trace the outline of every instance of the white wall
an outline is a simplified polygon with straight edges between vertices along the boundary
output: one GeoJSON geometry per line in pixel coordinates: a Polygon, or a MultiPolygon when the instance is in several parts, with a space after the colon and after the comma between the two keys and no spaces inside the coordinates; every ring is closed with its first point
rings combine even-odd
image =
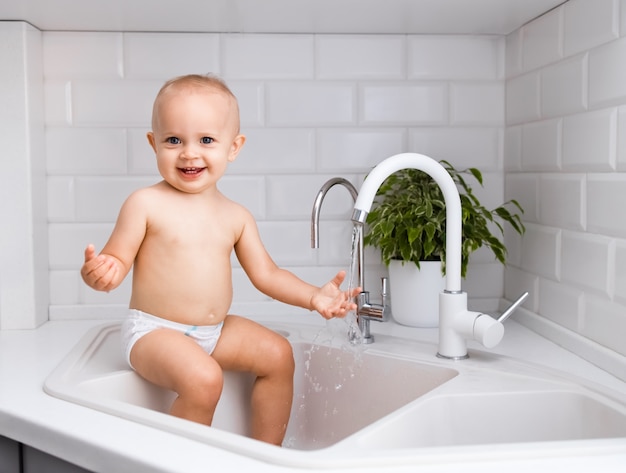
{"type": "Polygon", "coordinates": [[[526,210],[527,234],[522,240],[510,233],[507,243],[511,249],[513,266],[505,271],[506,296],[513,298],[525,289],[532,295],[524,306],[539,317],[521,319],[534,328],[549,333],[560,343],[574,347],[582,340],[590,340],[610,349],[607,356],[626,355],[626,39],[626,0],[571,0],[507,37],[506,55],[507,71],[507,96],[505,166],[506,196],[519,200],[526,210]]]}
{"type": "MultiPolygon", "coordinates": [[[[258,220],[263,239],[277,263],[320,285],[349,263],[351,198],[343,188],[332,189],[322,209],[321,250],[310,250],[310,217],[315,193],[328,178],[339,175],[349,178],[358,188],[369,168],[392,154],[413,149],[462,166],[480,166],[488,184],[481,194],[489,205],[498,205],[503,199],[502,139],[504,122],[504,37],[378,36],[89,33],[47,32],[43,34],[49,217],[51,303],[50,318],[122,315],[129,298],[129,284],[109,294],[92,291],[81,282],[79,273],[84,245],[92,241],[101,249],[110,232],[122,201],[133,189],[158,180],[152,152],[144,137],[149,125],[152,100],[163,81],[177,74],[212,71],[224,76],[240,100],[243,132],[249,137],[245,148],[220,185],[225,193],[249,207],[258,220]]],[[[466,285],[475,305],[495,308],[503,292],[503,268],[488,254],[476,254],[466,285]]],[[[294,310],[270,301],[252,288],[240,269],[235,270],[235,312],[251,314],[294,310]]],[[[369,254],[366,286],[377,294],[382,270],[377,254],[369,254]]]]}
{"type": "Polygon", "coordinates": [[[43,114],[43,101],[41,32],[22,22],[0,22],[0,118],[0,215],[1,219],[0,236],[0,329],[19,329],[36,327],[48,319],[48,266],[46,214],[46,185],[43,114]]]}
{"type": "MultiPolygon", "coordinates": [[[[154,34],[44,32],[40,41],[43,50],[50,257],[50,319],[122,315],[128,298],[128,285],[109,294],[95,293],[81,283],[79,273],[83,247],[92,240],[100,248],[109,234],[121,202],[130,191],[159,179],[145,138],[153,95],[164,80],[181,73],[214,71],[225,77],[240,98],[244,131],[250,140],[222,184],[223,191],[251,208],[258,219],[265,242],[278,263],[319,284],[348,262],[350,200],[342,188],[332,191],[323,210],[322,247],[317,253],[309,249],[309,217],[314,194],[326,179],[337,174],[350,178],[358,187],[368,169],[383,158],[401,151],[419,151],[464,166],[479,166],[486,174],[485,202],[495,206],[505,198],[518,198],[526,210],[527,235],[522,239],[509,232],[510,264],[505,272],[485,252],[475,255],[465,287],[475,308],[493,308],[502,294],[511,299],[526,289],[532,293],[519,320],[598,363],[623,359],[626,347],[626,227],[623,206],[626,199],[626,37],[626,0],[572,0],[504,38],[462,36],[154,34]]],[[[255,293],[239,270],[235,272],[235,311],[246,315],[288,310],[255,293]]],[[[368,255],[368,287],[374,291],[381,270],[374,255],[368,255]]]]}

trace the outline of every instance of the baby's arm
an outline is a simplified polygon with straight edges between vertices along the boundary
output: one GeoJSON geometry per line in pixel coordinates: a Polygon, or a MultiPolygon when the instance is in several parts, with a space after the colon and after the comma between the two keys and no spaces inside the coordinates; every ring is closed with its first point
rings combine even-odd
{"type": "Polygon", "coordinates": [[[285,303],[318,311],[324,318],[343,317],[349,312],[357,308],[352,299],[362,290],[358,288],[353,288],[350,295],[347,291],[342,291],[340,287],[345,278],[345,271],[341,271],[330,281],[321,287],[314,286],[300,279],[292,273],[277,266],[266,251],[261,241],[256,224],[251,216],[248,216],[243,230],[240,237],[235,246],[237,256],[244,269],[255,287],[270,297],[285,303]]]}
{"type": "Polygon", "coordinates": [[[95,247],[90,243],[85,250],[85,256],[84,263],[81,269],[81,275],[86,284],[96,290],[103,291],[111,291],[120,285],[130,270],[146,232],[146,213],[142,195],[140,191],[131,195],[122,206],[114,229],[107,243],[100,254],[96,255],[95,247]]]}

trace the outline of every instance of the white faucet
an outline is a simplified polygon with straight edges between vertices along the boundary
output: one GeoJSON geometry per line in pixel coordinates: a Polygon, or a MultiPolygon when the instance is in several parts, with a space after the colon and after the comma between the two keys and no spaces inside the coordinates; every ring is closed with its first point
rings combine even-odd
{"type": "Polygon", "coordinates": [[[430,157],[416,153],[403,153],[391,157],[381,162],[369,173],[362,186],[355,204],[352,219],[355,224],[363,225],[371,208],[378,189],[386,178],[397,171],[408,168],[418,169],[430,175],[442,190],[446,207],[446,274],[445,289],[439,294],[439,344],[437,356],[448,359],[459,360],[468,358],[466,339],[472,339],[477,341],[487,348],[495,347],[503,339],[504,329],[503,322],[526,297],[527,293],[523,295],[497,320],[488,315],[467,310],[467,294],[461,290],[461,268],[462,222],[461,203],[458,190],[452,178],[443,166],[430,157]]]}

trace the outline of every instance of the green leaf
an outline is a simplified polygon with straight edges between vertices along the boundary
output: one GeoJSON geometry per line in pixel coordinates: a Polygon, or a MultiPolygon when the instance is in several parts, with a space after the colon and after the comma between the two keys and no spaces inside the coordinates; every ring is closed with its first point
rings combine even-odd
{"type": "Polygon", "coordinates": [[[437,228],[437,226],[432,222],[427,222],[424,227],[424,230],[426,234],[427,241],[431,241],[434,239],[437,228]]]}
{"type": "Polygon", "coordinates": [[[478,169],[474,168],[469,168],[468,170],[474,177],[479,183],[482,187],[483,183],[483,180],[481,172],[478,169]]]}
{"type": "Polygon", "coordinates": [[[413,227],[414,228],[409,228],[408,233],[408,242],[411,244],[419,238],[420,238],[421,234],[422,234],[421,229],[413,227]]]}
{"type": "Polygon", "coordinates": [[[389,236],[393,232],[394,226],[392,221],[388,220],[381,222],[381,226],[380,224],[382,234],[385,236],[389,236]]]}

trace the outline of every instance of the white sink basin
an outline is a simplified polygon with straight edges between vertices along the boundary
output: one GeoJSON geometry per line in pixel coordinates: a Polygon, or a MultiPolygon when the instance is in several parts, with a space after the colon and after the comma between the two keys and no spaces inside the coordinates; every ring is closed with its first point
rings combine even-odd
{"type": "Polygon", "coordinates": [[[416,399],[456,376],[458,371],[410,360],[366,353],[358,354],[336,348],[297,342],[294,346],[296,366],[294,385],[295,394],[291,417],[285,440],[285,446],[305,450],[327,447],[343,439],[416,399]]]}
{"type": "Polygon", "coordinates": [[[320,328],[297,325],[268,325],[286,336],[292,342],[297,367],[294,380],[295,393],[290,422],[282,449],[247,438],[250,392],[253,379],[249,374],[226,373],[224,390],[215,415],[213,429],[167,415],[174,394],[147,383],[126,366],[119,347],[119,324],[108,324],[89,332],[46,380],[44,389],[53,396],[239,453],[281,465],[328,467],[372,465],[374,456],[379,464],[417,458],[424,449],[536,442],[562,442],[626,437],[626,397],[524,363],[483,352],[475,352],[469,360],[454,362],[436,359],[434,346],[396,337],[379,336],[373,345],[356,349],[346,344],[318,343],[320,328]]]}
{"type": "Polygon", "coordinates": [[[360,446],[392,449],[405,448],[451,446],[527,442],[537,442],[626,437],[626,419],[624,407],[605,400],[599,401],[588,395],[572,391],[546,391],[542,392],[487,393],[456,395],[439,395],[415,404],[411,408],[398,413],[379,426],[373,428],[357,440],[360,446]]]}
{"type": "MultiPolygon", "coordinates": [[[[351,351],[344,349],[298,341],[293,341],[296,370],[294,377],[294,402],[284,445],[292,448],[306,450],[323,448],[333,444],[421,396],[457,375],[456,370],[406,359],[351,351]],[[402,387],[397,389],[389,389],[394,386],[402,387]]],[[[174,393],[157,387],[146,381],[127,367],[121,353],[119,325],[111,325],[92,331],[73,351],[60,367],[46,380],[45,389],[49,394],[110,413],[153,425],[163,423],[164,429],[176,418],[154,415],[167,413],[175,397],[174,393]]],[[[249,399],[254,378],[250,374],[226,372],[224,389],[214,417],[213,428],[247,436],[249,433],[249,399]]],[[[281,331],[284,335],[289,336],[289,332],[281,331]]]]}

